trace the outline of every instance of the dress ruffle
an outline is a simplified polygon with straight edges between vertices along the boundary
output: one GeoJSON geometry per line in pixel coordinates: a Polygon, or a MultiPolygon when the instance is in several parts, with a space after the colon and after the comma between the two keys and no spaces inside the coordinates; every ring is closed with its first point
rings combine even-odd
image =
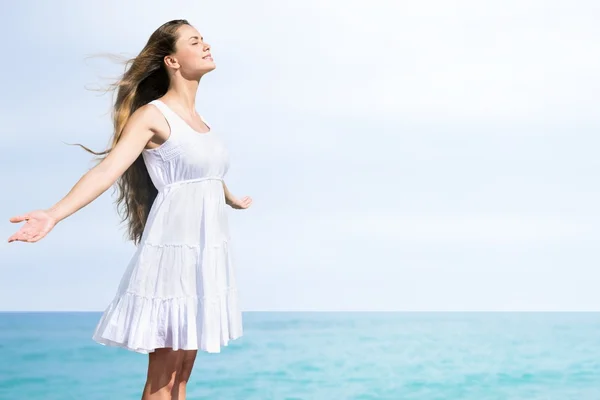
{"type": "Polygon", "coordinates": [[[195,350],[217,353],[231,341],[243,336],[242,317],[227,244],[225,240],[219,245],[204,246],[184,244],[163,245],[143,244],[123,278],[118,292],[99,322],[93,336],[94,340],[103,345],[118,346],[141,353],[148,353],[160,348],[195,350]]]}

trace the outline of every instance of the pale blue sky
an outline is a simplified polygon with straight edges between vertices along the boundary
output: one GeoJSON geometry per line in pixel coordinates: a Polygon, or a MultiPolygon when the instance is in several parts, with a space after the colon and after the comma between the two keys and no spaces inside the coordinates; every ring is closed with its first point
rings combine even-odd
{"type": "Polygon", "coordinates": [[[359,2],[344,0],[184,2],[180,1],[84,2],[12,1],[0,31],[5,51],[1,69],[4,95],[0,99],[2,193],[0,237],[0,310],[102,310],[111,301],[134,246],[123,239],[110,191],[62,223],[37,244],[5,243],[18,226],[8,223],[9,216],[54,205],[92,164],[89,154],[61,142],[80,142],[101,150],[110,140],[109,98],[85,89],[121,72],[121,68],[101,59],[85,60],[87,55],[103,52],[137,54],[153,30],[172,18],[188,18],[212,45],[217,69],[202,80],[197,109],[225,137],[233,157],[227,182],[234,194],[254,196],[251,210],[229,212],[243,310],[600,310],[599,242],[600,238],[599,135],[600,10],[594,1],[446,1],[440,0],[359,2]]]}

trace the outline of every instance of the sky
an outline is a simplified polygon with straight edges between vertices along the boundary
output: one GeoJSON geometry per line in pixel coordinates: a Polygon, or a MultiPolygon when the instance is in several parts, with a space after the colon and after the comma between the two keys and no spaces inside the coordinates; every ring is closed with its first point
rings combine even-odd
{"type": "Polygon", "coordinates": [[[91,89],[105,86],[124,71],[121,65],[92,55],[106,53],[136,56],[154,30],[170,19],[187,18],[211,45],[217,69],[202,78],[196,109],[225,139],[233,160],[225,182],[236,196],[252,195],[255,204],[248,210],[229,210],[234,256],[243,311],[600,311],[600,263],[599,161],[600,8],[595,1],[489,0],[356,1],[352,0],[254,1],[106,1],[93,3],[59,0],[51,2],[24,0],[4,7],[5,21],[0,28],[5,56],[0,67],[4,95],[0,97],[0,168],[2,172],[0,241],[0,310],[67,310],[102,311],[112,299],[134,248],[118,219],[112,189],[64,221],[39,243],[5,243],[18,226],[7,221],[11,216],[53,206],[94,163],[86,151],[63,144],[76,142],[100,150],[109,144],[111,97],[91,89]]]}

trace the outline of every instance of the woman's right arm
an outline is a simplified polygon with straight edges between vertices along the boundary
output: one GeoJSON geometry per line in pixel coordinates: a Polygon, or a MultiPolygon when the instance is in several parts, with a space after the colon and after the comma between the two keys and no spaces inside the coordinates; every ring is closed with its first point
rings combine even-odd
{"type": "Polygon", "coordinates": [[[155,107],[146,105],[137,110],[131,116],[124,129],[119,141],[105,158],[81,177],[64,198],[47,210],[38,210],[11,218],[11,222],[15,223],[26,221],[19,231],[10,237],[8,241],[36,242],[45,236],[56,224],[89,204],[113,185],[116,181],[139,156],[147,144],[155,135],[154,127],[158,112],[155,107]]]}

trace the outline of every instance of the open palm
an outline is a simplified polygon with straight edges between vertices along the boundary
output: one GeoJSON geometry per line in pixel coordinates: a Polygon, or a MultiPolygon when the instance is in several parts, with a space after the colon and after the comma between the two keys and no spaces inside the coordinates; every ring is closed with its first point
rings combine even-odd
{"type": "Polygon", "coordinates": [[[12,217],[9,222],[18,223],[24,221],[26,223],[14,234],[8,239],[8,242],[19,241],[34,243],[40,240],[54,227],[56,223],[55,219],[46,212],[42,210],[38,210],[23,215],[12,217]]]}
{"type": "Polygon", "coordinates": [[[232,201],[231,207],[235,209],[245,209],[249,208],[252,203],[252,198],[248,196],[246,196],[239,199],[236,199],[232,201]]]}

